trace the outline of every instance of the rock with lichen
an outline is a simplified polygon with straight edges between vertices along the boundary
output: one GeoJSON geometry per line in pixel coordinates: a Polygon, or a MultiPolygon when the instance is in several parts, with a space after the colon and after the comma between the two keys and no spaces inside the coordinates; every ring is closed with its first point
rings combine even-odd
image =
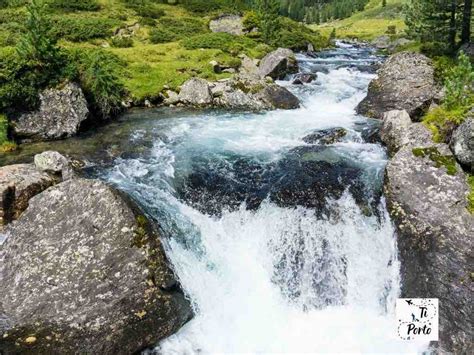
{"type": "Polygon", "coordinates": [[[8,226],[6,231],[7,238],[0,250],[0,354],[30,353],[55,353],[126,354],[135,353],[174,333],[192,316],[191,307],[179,287],[165,257],[158,230],[131,200],[107,185],[96,180],[72,179],[55,186],[32,198],[27,209],[19,220],[8,226]]]}
{"type": "Polygon", "coordinates": [[[440,310],[440,339],[439,346],[442,352],[459,354],[472,353],[472,295],[474,290],[472,286],[472,274],[474,217],[467,209],[470,190],[467,178],[446,144],[433,144],[428,147],[403,146],[389,163],[386,170],[385,193],[389,210],[397,229],[401,263],[402,285],[402,296],[410,298],[439,298],[441,303],[440,310]]]}
{"type": "Polygon", "coordinates": [[[422,54],[407,52],[402,52],[389,57],[377,72],[378,77],[370,83],[367,97],[357,106],[357,112],[366,116],[381,119],[385,112],[393,110],[406,110],[412,119],[416,122],[426,112],[432,103],[440,99],[440,89],[435,80],[435,71],[431,60],[422,54]]]}

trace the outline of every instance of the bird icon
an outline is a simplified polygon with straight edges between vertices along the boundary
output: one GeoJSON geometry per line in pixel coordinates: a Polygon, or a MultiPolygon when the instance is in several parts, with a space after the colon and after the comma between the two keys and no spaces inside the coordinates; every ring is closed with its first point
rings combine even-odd
{"type": "Polygon", "coordinates": [[[413,305],[413,304],[412,300],[405,300],[405,303],[406,301],[408,305],[413,305]]]}

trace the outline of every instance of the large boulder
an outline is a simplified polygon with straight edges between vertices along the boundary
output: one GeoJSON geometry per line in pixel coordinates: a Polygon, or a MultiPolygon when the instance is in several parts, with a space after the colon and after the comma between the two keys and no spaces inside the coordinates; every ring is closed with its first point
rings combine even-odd
{"type": "Polygon", "coordinates": [[[395,110],[406,110],[410,116],[414,121],[418,120],[434,101],[438,100],[439,96],[440,90],[435,81],[434,68],[430,59],[420,53],[402,52],[389,57],[387,60],[377,72],[378,78],[374,79],[370,84],[367,97],[358,105],[357,112],[366,116],[381,119],[385,112],[395,110]]]}
{"type": "Polygon", "coordinates": [[[295,55],[292,50],[284,48],[278,48],[278,49],[266,55],[261,61],[259,65],[259,72],[261,77],[270,77],[275,80],[279,79],[283,79],[288,74],[298,73],[298,66],[295,55]]]}
{"type": "Polygon", "coordinates": [[[24,210],[28,207],[29,201],[32,197],[40,193],[49,187],[61,181],[59,176],[38,170],[33,164],[19,164],[6,166],[0,168],[0,227],[5,225],[18,218],[24,210]]]}
{"type": "Polygon", "coordinates": [[[327,145],[333,144],[342,141],[347,134],[348,133],[346,129],[339,127],[335,127],[337,128],[332,128],[320,130],[314,132],[304,137],[303,136],[303,141],[308,144],[327,145]]]}
{"type": "Polygon", "coordinates": [[[76,83],[67,83],[65,86],[59,89],[54,88],[43,91],[40,95],[40,108],[36,111],[24,114],[13,120],[13,132],[15,136],[21,140],[35,140],[35,141],[60,139],[76,135],[82,123],[88,118],[89,112],[87,102],[81,89],[76,83]]]}
{"type": "Polygon", "coordinates": [[[474,216],[467,210],[467,198],[470,191],[465,174],[456,162],[447,145],[441,144],[425,148],[406,146],[402,147],[389,163],[386,170],[385,193],[389,210],[397,229],[401,263],[402,285],[402,296],[409,298],[440,298],[440,340],[439,344],[442,353],[466,354],[473,353],[472,332],[473,327],[472,284],[472,275],[474,216]]]}
{"type": "Polygon", "coordinates": [[[470,117],[457,128],[454,132],[450,142],[450,147],[457,159],[460,163],[471,171],[474,171],[474,117],[470,117]]]}
{"type": "Polygon", "coordinates": [[[194,77],[190,79],[184,83],[179,94],[179,99],[182,103],[194,106],[202,107],[207,106],[212,104],[213,98],[210,87],[209,83],[204,79],[194,77]]]}
{"type": "Polygon", "coordinates": [[[265,87],[259,92],[257,93],[257,97],[261,98],[263,101],[267,102],[270,108],[283,109],[295,109],[300,107],[300,103],[298,98],[292,93],[287,89],[281,86],[274,84],[265,87]]]}
{"type": "Polygon", "coordinates": [[[381,140],[388,148],[389,153],[392,155],[394,154],[405,145],[420,146],[427,146],[431,145],[432,139],[432,133],[421,123],[412,123],[411,118],[405,110],[402,111],[394,110],[385,113],[383,117],[383,124],[381,130],[381,140]]]}
{"type": "Polygon", "coordinates": [[[228,14],[224,14],[217,18],[210,21],[209,27],[212,32],[221,32],[228,33],[234,35],[244,35],[244,30],[243,21],[242,17],[238,15],[228,14]]]}
{"type": "Polygon", "coordinates": [[[55,186],[30,200],[30,205],[19,220],[8,227],[6,233],[8,237],[0,250],[0,345],[1,354],[40,353],[68,354],[73,353],[106,354],[128,354],[135,353],[174,333],[191,317],[191,309],[169,267],[161,244],[158,230],[143,214],[134,203],[112,188],[99,181],[79,179],[72,179],[55,186]]]}

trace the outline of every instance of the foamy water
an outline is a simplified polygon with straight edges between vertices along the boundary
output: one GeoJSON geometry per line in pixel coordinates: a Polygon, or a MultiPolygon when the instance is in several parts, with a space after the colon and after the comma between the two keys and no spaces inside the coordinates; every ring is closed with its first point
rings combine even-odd
{"type": "MultiPolygon", "coordinates": [[[[368,84],[375,75],[340,66],[340,62],[349,57],[351,62],[370,63],[376,59],[370,51],[359,50],[348,46],[321,60],[300,57],[302,69],[310,72],[324,61],[327,73],[318,73],[318,81],[300,88],[289,86],[303,101],[303,108],[292,111],[278,111],[261,114],[220,113],[155,121],[148,128],[155,136],[153,147],[148,154],[134,158],[117,160],[113,169],[104,172],[106,178],[134,195],[149,213],[162,224],[166,250],[178,277],[195,310],[195,317],[176,334],[157,345],[156,351],[161,354],[318,353],[420,353],[426,345],[397,340],[394,305],[399,293],[400,280],[394,232],[382,199],[378,215],[369,216],[361,211],[348,191],[338,201],[327,201],[337,213],[320,217],[313,210],[302,207],[283,208],[266,199],[256,210],[241,209],[226,211],[217,216],[207,215],[188,205],[177,193],[178,182],[185,180],[201,159],[210,160],[209,166],[232,166],[234,156],[251,158],[265,165],[277,161],[294,147],[303,146],[302,137],[318,129],[343,126],[349,132],[344,141],[334,145],[335,154],[350,160],[365,170],[368,191],[380,187],[387,155],[381,145],[364,143],[356,126],[368,124],[368,120],[355,114],[355,106],[364,97],[368,84]]],[[[139,139],[143,132],[136,132],[130,139],[139,139]]]]}

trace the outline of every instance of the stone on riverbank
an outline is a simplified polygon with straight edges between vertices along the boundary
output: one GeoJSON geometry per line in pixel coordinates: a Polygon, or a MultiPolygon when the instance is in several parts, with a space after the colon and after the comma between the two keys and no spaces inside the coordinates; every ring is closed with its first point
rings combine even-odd
{"type": "Polygon", "coordinates": [[[60,139],[76,135],[82,123],[88,118],[89,112],[87,102],[81,89],[76,83],[68,83],[60,89],[47,89],[40,94],[40,108],[36,111],[24,114],[12,121],[13,133],[18,139],[26,141],[35,141],[60,139]]]}
{"type": "Polygon", "coordinates": [[[222,32],[231,34],[239,36],[244,34],[243,18],[238,15],[228,14],[224,14],[217,18],[210,21],[209,27],[212,32],[222,32]]]}
{"type": "Polygon", "coordinates": [[[467,211],[467,197],[470,191],[465,174],[456,162],[447,145],[437,144],[430,147],[416,148],[410,145],[403,146],[389,163],[386,170],[385,193],[389,210],[398,231],[398,243],[401,261],[402,287],[402,296],[410,298],[440,298],[440,347],[442,352],[463,353],[472,353],[472,316],[473,312],[472,301],[472,273],[474,216],[467,211]]]}
{"type": "Polygon", "coordinates": [[[450,144],[451,149],[459,162],[468,169],[472,172],[474,172],[474,117],[470,117],[463,122],[454,132],[450,144]]]}
{"type": "Polygon", "coordinates": [[[190,318],[192,311],[167,263],[162,247],[158,230],[140,211],[133,202],[102,182],[74,178],[51,188],[30,200],[30,205],[19,220],[9,226],[6,231],[7,239],[0,249],[0,320],[0,352],[10,354],[23,352],[36,353],[64,353],[125,354],[135,353],[174,333],[190,318]]]}
{"type": "Polygon", "coordinates": [[[261,61],[259,65],[259,73],[262,78],[269,77],[275,80],[279,79],[283,79],[288,74],[298,73],[298,65],[293,51],[289,49],[284,48],[280,48],[266,55],[261,61]]]}
{"type": "Polygon", "coordinates": [[[357,112],[370,117],[382,119],[383,114],[388,111],[397,110],[406,110],[414,122],[419,120],[425,111],[429,108],[431,104],[439,99],[440,94],[440,90],[435,81],[434,68],[430,59],[420,53],[402,52],[389,57],[377,73],[379,77],[370,83],[367,97],[358,105],[357,112]]]}

